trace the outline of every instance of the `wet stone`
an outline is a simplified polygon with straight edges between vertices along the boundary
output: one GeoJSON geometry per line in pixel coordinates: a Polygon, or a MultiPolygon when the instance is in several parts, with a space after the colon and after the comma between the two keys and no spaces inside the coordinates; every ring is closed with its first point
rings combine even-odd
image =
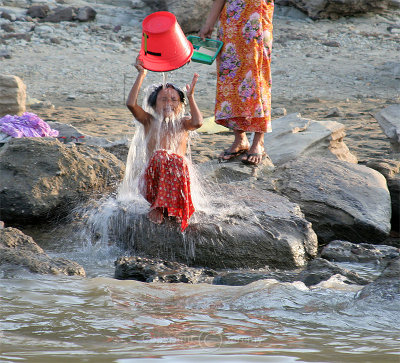
{"type": "Polygon", "coordinates": [[[197,268],[192,268],[180,263],[158,259],[152,259],[136,256],[134,257],[120,257],[115,262],[115,278],[123,280],[127,279],[145,282],[183,283],[211,283],[214,277],[217,273],[211,269],[197,268]]]}

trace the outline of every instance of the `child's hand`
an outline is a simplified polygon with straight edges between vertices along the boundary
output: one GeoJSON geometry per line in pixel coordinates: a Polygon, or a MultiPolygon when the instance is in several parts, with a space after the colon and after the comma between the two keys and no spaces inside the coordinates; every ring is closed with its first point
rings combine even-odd
{"type": "Polygon", "coordinates": [[[196,84],[199,77],[199,76],[196,72],[193,77],[193,79],[191,85],[187,84],[186,87],[187,95],[188,97],[192,97],[194,93],[194,89],[196,84]]]}
{"type": "Polygon", "coordinates": [[[140,73],[144,75],[148,74],[147,73],[147,70],[145,69],[143,65],[143,62],[140,58],[139,60],[139,55],[136,59],[135,67],[138,71],[140,73]]]}

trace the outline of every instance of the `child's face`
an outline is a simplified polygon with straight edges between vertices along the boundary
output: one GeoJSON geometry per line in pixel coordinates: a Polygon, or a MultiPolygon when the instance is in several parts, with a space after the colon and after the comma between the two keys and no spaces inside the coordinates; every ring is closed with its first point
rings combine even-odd
{"type": "Polygon", "coordinates": [[[171,88],[164,88],[160,90],[157,96],[156,103],[156,112],[164,117],[170,117],[177,114],[181,111],[182,105],[179,94],[175,89],[171,88]]]}

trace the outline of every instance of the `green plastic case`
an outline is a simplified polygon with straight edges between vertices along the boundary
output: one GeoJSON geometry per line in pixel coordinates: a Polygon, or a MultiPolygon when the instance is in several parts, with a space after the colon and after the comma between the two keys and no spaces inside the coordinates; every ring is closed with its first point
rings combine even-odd
{"type": "Polygon", "coordinates": [[[193,44],[194,50],[193,55],[191,59],[192,61],[205,64],[211,65],[220,51],[223,45],[222,41],[207,38],[203,41],[199,36],[192,36],[190,35],[186,38],[193,44]]]}

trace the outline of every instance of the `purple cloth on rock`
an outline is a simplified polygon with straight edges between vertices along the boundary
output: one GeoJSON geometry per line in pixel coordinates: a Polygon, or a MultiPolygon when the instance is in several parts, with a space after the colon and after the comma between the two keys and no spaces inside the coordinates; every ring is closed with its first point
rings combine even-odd
{"type": "Polygon", "coordinates": [[[36,114],[26,112],[21,116],[13,115],[15,116],[7,115],[1,118],[0,119],[0,131],[11,136],[15,138],[30,137],[57,137],[60,133],[56,130],[52,129],[46,122],[39,118],[36,114]]]}

